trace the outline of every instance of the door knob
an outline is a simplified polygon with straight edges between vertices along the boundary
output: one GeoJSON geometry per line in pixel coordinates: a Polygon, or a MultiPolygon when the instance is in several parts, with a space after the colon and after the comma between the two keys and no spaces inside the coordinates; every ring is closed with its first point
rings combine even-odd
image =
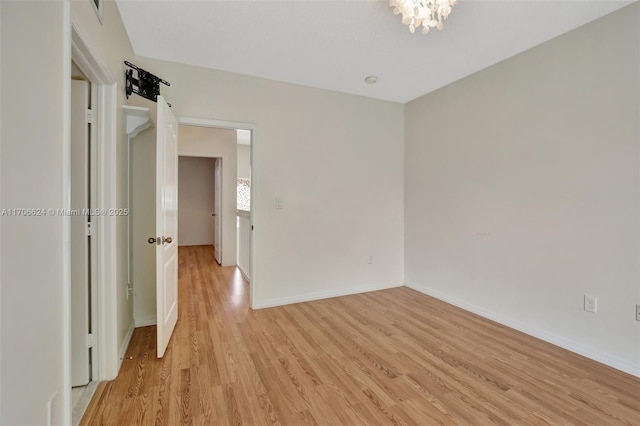
{"type": "Polygon", "coordinates": [[[213,212],[212,216],[216,216],[215,212],[214,214],[213,212]]]}
{"type": "Polygon", "coordinates": [[[172,237],[162,237],[162,241],[163,245],[165,243],[170,244],[172,241],[172,237]]]}
{"type": "Polygon", "coordinates": [[[151,244],[155,244],[156,242],[156,238],[152,237],[149,237],[148,239],[148,243],[151,244]]]}

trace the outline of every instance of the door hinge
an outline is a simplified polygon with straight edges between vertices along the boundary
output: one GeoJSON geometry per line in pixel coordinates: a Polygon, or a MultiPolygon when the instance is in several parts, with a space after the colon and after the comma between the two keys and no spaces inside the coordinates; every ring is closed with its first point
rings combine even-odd
{"type": "Polygon", "coordinates": [[[96,341],[95,336],[91,333],[90,332],[87,336],[87,346],[88,348],[92,348],[96,345],[96,341]]]}
{"type": "Polygon", "coordinates": [[[91,236],[93,235],[93,231],[92,222],[87,222],[86,232],[86,236],[91,236]]]}
{"type": "Polygon", "coordinates": [[[87,123],[89,124],[93,124],[93,111],[90,109],[88,109],[87,112],[87,123]]]}

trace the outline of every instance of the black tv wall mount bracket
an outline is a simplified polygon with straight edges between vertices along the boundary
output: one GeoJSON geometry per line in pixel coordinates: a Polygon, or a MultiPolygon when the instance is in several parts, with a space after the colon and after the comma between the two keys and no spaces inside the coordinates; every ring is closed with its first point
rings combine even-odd
{"type": "Polygon", "coordinates": [[[152,101],[157,102],[157,96],[160,95],[160,88],[159,84],[161,83],[170,87],[170,83],[145,70],[140,68],[133,64],[127,61],[123,61],[125,65],[131,68],[131,69],[125,71],[125,84],[126,98],[128,99],[131,94],[136,94],[152,101]],[[137,70],[138,77],[137,79],[133,77],[133,70],[137,70]]]}

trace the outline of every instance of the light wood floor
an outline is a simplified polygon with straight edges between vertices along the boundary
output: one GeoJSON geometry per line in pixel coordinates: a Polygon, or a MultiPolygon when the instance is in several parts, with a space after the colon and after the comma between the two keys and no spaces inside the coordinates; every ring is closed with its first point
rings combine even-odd
{"type": "Polygon", "coordinates": [[[127,354],[135,359],[125,360],[117,380],[101,384],[82,421],[87,425],[162,424],[263,425],[344,425],[521,424],[640,425],[640,380],[405,288],[394,289],[255,311],[248,308],[248,287],[235,268],[221,268],[215,264],[211,247],[180,247],[180,317],[164,359],[156,359],[155,327],[136,329],[127,354]]]}

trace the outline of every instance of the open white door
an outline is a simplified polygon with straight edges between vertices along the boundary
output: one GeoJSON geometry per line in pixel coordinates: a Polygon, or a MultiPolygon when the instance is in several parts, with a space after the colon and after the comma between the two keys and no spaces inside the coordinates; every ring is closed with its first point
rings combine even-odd
{"type": "Polygon", "coordinates": [[[158,96],[157,103],[156,187],[156,287],[157,309],[157,355],[160,359],[164,354],[178,319],[178,260],[177,219],[178,201],[177,196],[178,180],[177,121],[165,100],[162,96],[158,96]]]}
{"type": "Polygon", "coordinates": [[[88,216],[84,214],[83,209],[89,209],[89,186],[88,178],[89,156],[89,125],[88,120],[89,98],[89,85],[87,81],[71,80],[71,209],[78,210],[80,214],[70,216],[71,275],[71,354],[72,386],[82,386],[88,384],[90,378],[89,339],[89,267],[88,216]]]}
{"type": "Polygon", "coordinates": [[[216,158],[215,163],[214,197],[214,254],[216,261],[220,264],[222,264],[221,259],[221,244],[222,240],[221,235],[221,220],[222,216],[221,211],[222,179],[222,158],[216,158]]]}

